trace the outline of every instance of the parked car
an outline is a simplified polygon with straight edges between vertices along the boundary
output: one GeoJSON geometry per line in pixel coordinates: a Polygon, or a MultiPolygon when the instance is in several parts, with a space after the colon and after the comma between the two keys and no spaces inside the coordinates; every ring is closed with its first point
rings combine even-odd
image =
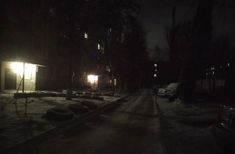
{"type": "Polygon", "coordinates": [[[225,149],[223,150],[229,151],[227,152],[231,151],[235,152],[234,144],[235,142],[235,108],[227,106],[223,106],[221,107],[221,111],[219,114],[218,118],[218,122],[213,126],[212,131],[214,135],[216,140],[221,147],[225,149]]]}
{"type": "Polygon", "coordinates": [[[178,98],[178,91],[179,83],[172,83],[168,84],[165,88],[159,88],[158,91],[158,96],[160,96],[165,97],[169,99],[169,101],[173,101],[177,96],[178,98]]]}
{"type": "Polygon", "coordinates": [[[169,99],[169,101],[173,101],[174,99],[178,97],[179,89],[179,83],[177,82],[173,83],[171,83],[166,86],[162,88],[159,88],[158,90],[158,94],[156,95],[163,97],[165,97],[169,99]]]}
{"type": "Polygon", "coordinates": [[[159,87],[157,95],[159,96],[163,96],[163,98],[166,94],[166,86],[164,86],[160,88],[159,87]]]}

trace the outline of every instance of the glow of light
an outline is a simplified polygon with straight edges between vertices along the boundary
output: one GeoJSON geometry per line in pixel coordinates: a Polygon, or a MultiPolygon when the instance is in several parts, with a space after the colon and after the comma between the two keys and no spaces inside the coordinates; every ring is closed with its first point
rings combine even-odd
{"type": "Polygon", "coordinates": [[[155,79],[157,76],[157,74],[154,74],[155,79]]]}
{"type": "Polygon", "coordinates": [[[23,63],[21,62],[12,62],[10,63],[10,67],[12,71],[12,72],[18,75],[23,76],[23,63]]]}
{"type": "Polygon", "coordinates": [[[101,48],[101,47],[99,43],[98,43],[97,47],[99,51],[101,48]]]}
{"type": "Polygon", "coordinates": [[[89,75],[88,74],[87,79],[90,84],[97,84],[98,82],[98,76],[96,75],[89,75]]]}
{"type": "Polygon", "coordinates": [[[25,63],[25,67],[24,68],[24,63],[22,62],[11,62],[10,65],[10,67],[13,73],[14,73],[21,76],[22,78],[23,76],[23,72],[25,72],[25,79],[30,79],[32,78],[32,74],[36,72],[36,65],[27,63],[25,63]]]}
{"type": "Polygon", "coordinates": [[[153,70],[156,72],[157,72],[157,69],[153,70]]]}
{"type": "Polygon", "coordinates": [[[111,72],[111,68],[107,65],[106,66],[106,70],[107,72],[111,72]]]}
{"type": "Polygon", "coordinates": [[[114,79],[114,86],[117,86],[117,79],[114,79]]]}
{"type": "Polygon", "coordinates": [[[83,38],[88,39],[88,35],[85,31],[84,36],[85,37],[83,38]]]}
{"type": "Polygon", "coordinates": [[[154,64],[154,67],[157,67],[157,64],[154,64]]]}
{"type": "Polygon", "coordinates": [[[230,67],[230,63],[227,63],[227,66],[230,67]]]}

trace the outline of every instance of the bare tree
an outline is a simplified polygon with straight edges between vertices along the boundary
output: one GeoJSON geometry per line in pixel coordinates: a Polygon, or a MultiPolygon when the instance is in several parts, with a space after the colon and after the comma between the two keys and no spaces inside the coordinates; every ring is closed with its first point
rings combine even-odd
{"type": "Polygon", "coordinates": [[[194,97],[194,93],[195,83],[201,73],[203,64],[203,60],[205,60],[202,53],[210,51],[210,47],[212,35],[212,13],[214,5],[214,0],[210,0],[206,1],[200,0],[199,3],[196,15],[194,18],[192,28],[192,47],[190,52],[186,55],[182,70],[180,79],[181,83],[180,90],[181,98],[187,101],[191,101],[194,97]]]}

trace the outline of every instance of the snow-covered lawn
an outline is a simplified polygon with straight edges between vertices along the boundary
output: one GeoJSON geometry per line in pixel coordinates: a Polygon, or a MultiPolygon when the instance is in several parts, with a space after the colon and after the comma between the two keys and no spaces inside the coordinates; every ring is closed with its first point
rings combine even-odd
{"type": "Polygon", "coordinates": [[[168,153],[180,153],[185,154],[189,153],[196,154],[200,153],[203,154],[220,154],[223,152],[217,144],[211,130],[213,125],[216,121],[217,117],[218,108],[214,107],[207,108],[199,107],[194,104],[188,105],[183,104],[179,99],[174,102],[170,102],[166,99],[158,97],[158,103],[162,111],[164,116],[161,117],[162,136],[168,153]]]}
{"type": "MultiPolygon", "coordinates": [[[[75,98],[72,100],[67,100],[63,97],[53,97],[33,98],[29,98],[27,106],[27,112],[25,112],[25,99],[19,99],[15,100],[12,94],[0,94],[0,124],[1,122],[0,129],[0,150],[6,148],[10,147],[18,143],[28,139],[45,132],[58,126],[64,123],[64,121],[58,121],[48,120],[45,115],[48,109],[55,107],[62,107],[66,108],[70,104],[82,103],[80,101],[89,101],[94,103],[99,108],[120,98],[118,97],[104,96],[104,100],[90,99],[79,98],[75,98]]],[[[76,119],[81,114],[74,114],[76,119]]],[[[91,112],[91,110],[88,111],[91,112]]]]}

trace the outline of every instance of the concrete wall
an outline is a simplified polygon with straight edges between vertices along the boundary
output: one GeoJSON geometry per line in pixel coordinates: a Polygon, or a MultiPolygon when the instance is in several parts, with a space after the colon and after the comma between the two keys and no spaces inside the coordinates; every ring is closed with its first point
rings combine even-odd
{"type": "MultiPolygon", "coordinates": [[[[37,71],[33,72],[32,73],[32,74],[30,78],[28,79],[25,78],[25,91],[35,91],[36,87],[36,73],[37,71]]],[[[1,81],[0,83],[1,91],[5,90],[5,69],[8,68],[10,69],[11,67],[10,62],[7,62],[5,61],[1,63],[1,76],[0,74],[1,81]]],[[[22,76],[18,74],[16,76],[16,87],[15,91],[18,87],[20,91],[21,89],[22,91],[22,76]]]]}

